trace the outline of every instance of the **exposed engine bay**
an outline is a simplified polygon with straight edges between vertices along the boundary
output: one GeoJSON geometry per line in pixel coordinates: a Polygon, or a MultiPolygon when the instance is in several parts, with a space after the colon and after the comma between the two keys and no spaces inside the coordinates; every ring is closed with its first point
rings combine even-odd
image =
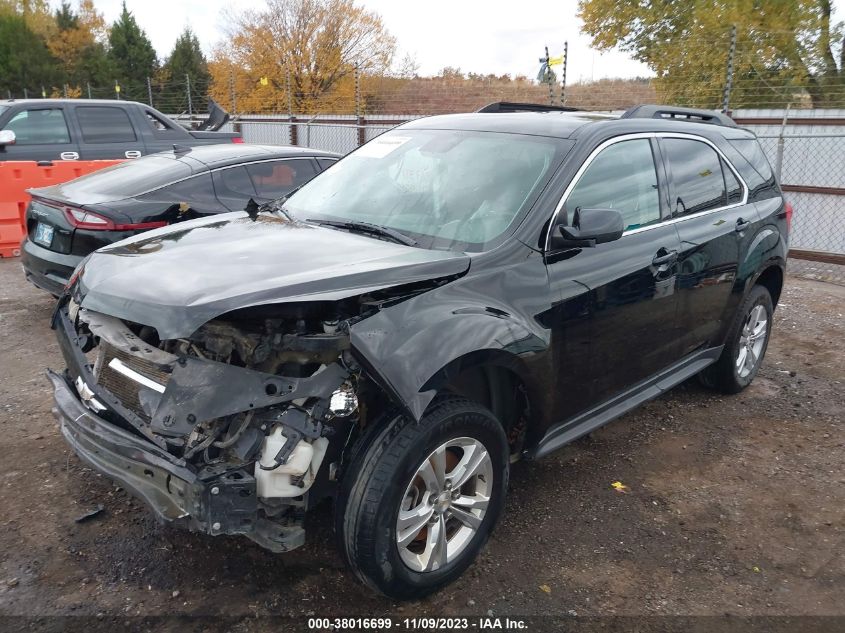
{"type": "MultiPolygon", "coordinates": [[[[206,323],[188,338],[160,341],[155,329],[82,308],[72,298],[58,308],[54,322],[68,365],[68,379],[79,399],[93,414],[155,445],[175,467],[195,473],[197,490],[183,491],[175,503],[183,512],[158,511],[165,520],[184,519],[189,527],[213,534],[243,534],[274,551],[286,551],[304,543],[303,512],[332,492],[344,450],[357,429],[388,404],[388,400],[357,363],[350,349],[349,326],[400,295],[414,294],[415,288],[406,289],[339,302],[314,302],[242,309],[206,323]]],[[[166,475],[166,495],[178,488],[171,474],[166,475]]]]}

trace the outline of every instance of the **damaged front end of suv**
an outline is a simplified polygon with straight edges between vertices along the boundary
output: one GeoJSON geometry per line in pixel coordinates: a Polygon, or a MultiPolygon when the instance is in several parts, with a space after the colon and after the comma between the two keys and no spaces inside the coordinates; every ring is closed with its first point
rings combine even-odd
{"type": "MultiPolygon", "coordinates": [[[[243,534],[273,552],[284,552],[304,544],[303,518],[307,509],[333,493],[347,446],[367,422],[398,402],[385,382],[362,368],[367,361],[351,347],[351,329],[384,308],[449,281],[467,267],[448,258],[439,263],[408,266],[392,280],[375,287],[348,280],[329,293],[314,291],[288,301],[254,303],[257,291],[197,307],[179,306],[181,320],[168,311],[167,301],[138,301],[139,291],[98,279],[96,273],[122,266],[129,251],[119,245],[93,255],[59,303],[52,319],[67,367],[64,373],[49,372],[56,393],[54,412],[70,445],[83,460],[145,501],[162,520],[208,534],[243,534]],[[194,327],[213,311],[222,313],[194,327]],[[119,296],[118,286],[134,299],[119,296]]],[[[269,219],[264,222],[271,233],[297,230],[297,224],[269,219]]],[[[365,239],[326,229],[308,227],[341,240],[365,239]]],[[[256,225],[254,219],[231,220],[230,232],[256,225]]],[[[310,282],[324,289],[332,283],[310,270],[310,282]]],[[[210,230],[208,223],[179,230],[185,234],[210,230]]],[[[159,249],[168,242],[154,237],[141,242],[159,249]]],[[[128,247],[143,262],[144,247],[128,247]]],[[[385,250],[396,248],[385,242],[375,242],[385,250]]],[[[272,279],[262,286],[273,287],[272,279]]]]}

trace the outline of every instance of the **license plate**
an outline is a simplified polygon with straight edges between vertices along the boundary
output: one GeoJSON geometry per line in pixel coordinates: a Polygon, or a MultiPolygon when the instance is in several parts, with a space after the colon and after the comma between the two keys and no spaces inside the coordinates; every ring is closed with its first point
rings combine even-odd
{"type": "Polygon", "coordinates": [[[54,233],[54,227],[39,221],[36,227],[34,238],[33,238],[35,242],[47,247],[51,245],[54,233]]]}

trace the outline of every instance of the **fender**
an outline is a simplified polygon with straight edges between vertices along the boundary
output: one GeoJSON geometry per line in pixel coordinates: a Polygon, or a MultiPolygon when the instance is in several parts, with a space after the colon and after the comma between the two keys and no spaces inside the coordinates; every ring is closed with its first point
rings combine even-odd
{"type": "Polygon", "coordinates": [[[353,326],[350,331],[352,348],[356,356],[367,368],[372,376],[417,422],[436,394],[437,378],[442,371],[459,366],[462,358],[472,358],[475,365],[483,358],[493,360],[492,364],[509,366],[524,378],[526,372],[520,356],[546,350],[549,343],[548,332],[537,325],[533,328],[530,321],[488,306],[439,307],[425,295],[375,315],[353,326]]]}

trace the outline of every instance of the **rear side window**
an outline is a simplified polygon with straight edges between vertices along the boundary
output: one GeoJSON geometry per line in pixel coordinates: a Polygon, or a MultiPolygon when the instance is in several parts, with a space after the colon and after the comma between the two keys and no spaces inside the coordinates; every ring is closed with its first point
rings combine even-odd
{"type": "Polygon", "coordinates": [[[255,163],[246,165],[246,169],[249,174],[256,193],[261,199],[276,199],[281,197],[310,180],[316,173],[313,163],[310,159],[301,159],[299,160],[287,160],[255,163]]]}
{"type": "Polygon", "coordinates": [[[217,212],[225,210],[215,198],[211,175],[207,172],[180,181],[139,197],[142,201],[159,202],[165,205],[173,205],[178,204],[180,215],[187,213],[191,210],[201,213],[217,212]]]}
{"type": "Polygon", "coordinates": [[[725,180],[723,175],[721,159],[714,149],[705,143],[696,140],[668,138],[662,140],[661,144],[670,170],[673,188],[671,207],[674,215],[681,216],[705,211],[725,206],[727,198],[725,180]]]}
{"type": "Polygon", "coordinates": [[[47,108],[25,110],[14,115],[3,129],[15,132],[16,138],[16,145],[30,145],[70,143],[70,137],[63,111],[58,108],[47,108]]]}
{"type": "Polygon", "coordinates": [[[238,166],[239,167],[227,168],[214,172],[214,185],[218,196],[222,198],[232,198],[248,200],[249,198],[257,196],[255,190],[249,175],[244,167],[238,166]]]}
{"type": "Polygon", "coordinates": [[[741,160],[733,159],[734,164],[740,171],[749,189],[749,201],[759,200],[777,195],[777,186],[772,169],[757,139],[735,139],[729,141],[730,143],[747,163],[742,165],[741,160]]]}
{"type": "Polygon", "coordinates": [[[133,127],[125,110],[121,108],[108,106],[80,106],[75,109],[82,132],[83,138],[86,143],[116,143],[135,142],[137,138],[133,127]]]}
{"type": "Polygon", "coordinates": [[[317,160],[321,169],[324,170],[337,162],[337,159],[327,158],[318,158],[317,160]]]}
{"type": "Polygon", "coordinates": [[[565,207],[569,220],[577,209],[602,208],[616,209],[621,213],[627,230],[649,225],[660,221],[660,208],[657,176],[650,141],[646,139],[636,139],[616,143],[603,150],[589,165],[566,200],[565,207]]]}

